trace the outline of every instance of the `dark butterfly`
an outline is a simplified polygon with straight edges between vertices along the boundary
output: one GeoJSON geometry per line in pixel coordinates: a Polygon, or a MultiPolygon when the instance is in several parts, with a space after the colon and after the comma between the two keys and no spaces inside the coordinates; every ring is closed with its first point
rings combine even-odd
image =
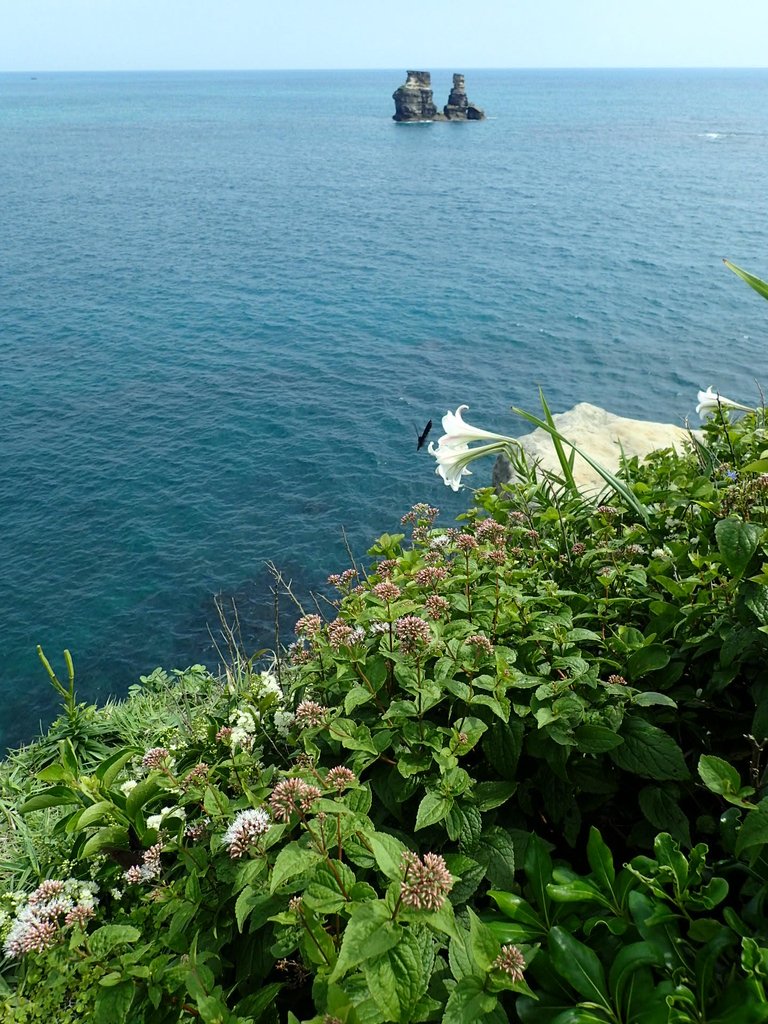
{"type": "Polygon", "coordinates": [[[424,429],[418,437],[417,442],[417,451],[421,450],[424,445],[425,444],[432,427],[432,420],[430,419],[427,423],[424,429]]]}

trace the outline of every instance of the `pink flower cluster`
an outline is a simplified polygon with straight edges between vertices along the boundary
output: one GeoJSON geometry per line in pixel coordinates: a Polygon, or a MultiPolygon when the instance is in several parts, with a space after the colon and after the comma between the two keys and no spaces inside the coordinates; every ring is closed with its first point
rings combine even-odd
{"type": "Polygon", "coordinates": [[[504,538],[505,531],[504,526],[491,518],[483,520],[477,524],[475,531],[476,538],[480,541],[490,541],[495,545],[501,544],[504,538]]]}
{"type": "Polygon", "coordinates": [[[231,859],[239,859],[246,853],[256,840],[267,832],[271,825],[269,813],[263,808],[254,809],[250,808],[240,812],[230,825],[223,837],[223,842],[227,846],[231,859]]]}
{"type": "Polygon", "coordinates": [[[428,615],[434,620],[438,620],[449,611],[450,607],[449,601],[445,598],[434,594],[428,597],[425,602],[425,609],[428,615]]]}
{"type": "Polygon", "coordinates": [[[161,768],[170,756],[169,752],[166,748],[160,747],[154,747],[146,752],[142,759],[142,766],[153,769],[161,768]]]}
{"type": "Polygon", "coordinates": [[[431,641],[432,637],[431,631],[428,623],[417,616],[409,615],[398,619],[395,624],[395,629],[403,651],[407,653],[412,653],[418,650],[420,645],[427,644],[431,641]]]}
{"type": "Polygon", "coordinates": [[[162,845],[158,843],[151,847],[143,853],[142,862],[140,865],[133,865],[124,872],[124,879],[131,884],[136,884],[151,881],[158,877],[161,872],[161,866],[160,855],[162,851],[162,845]]]}
{"type": "Polygon", "coordinates": [[[354,630],[349,624],[340,619],[336,619],[327,626],[328,640],[332,648],[337,651],[344,647],[350,646],[353,642],[354,630]]]}
{"type": "Polygon", "coordinates": [[[417,572],[415,576],[415,582],[420,586],[434,586],[441,581],[445,580],[448,575],[448,569],[442,566],[426,566],[417,572]]]}
{"type": "Polygon", "coordinates": [[[329,709],[312,700],[302,700],[296,708],[295,717],[302,727],[312,727],[321,725],[325,720],[329,709]]]}
{"type": "Polygon", "coordinates": [[[331,574],[328,578],[327,582],[331,585],[341,589],[348,587],[352,580],[356,579],[358,574],[356,569],[350,568],[339,574],[331,574]]]}
{"type": "Polygon", "coordinates": [[[439,509],[424,502],[418,502],[401,519],[401,524],[404,525],[426,519],[431,523],[436,519],[439,514],[439,509]]]}
{"type": "Polygon", "coordinates": [[[526,964],[525,958],[520,950],[514,945],[503,945],[499,954],[493,962],[492,967],[500,970],[509,975],[513,981],[518,982],[522,980],[526,964]]]}
{"type": "Polygon", "coordinates": [[[18,957],[31,952],[42,952],[51,947],[59,940],[63,928],[78,925],[82,927],[95,913],[95,885],[73,879],[63,880],[47,880],[29,895],[25,906],[20,910],[9,931],[4,944],[4,953],[10,957],[18,957]]]}
{"type": "Polygon", "coordinates": [[[401,899],[405,905],[418,910],[436,911],[440,909],[453,886],[454,880],[442,856],[432,853],[426,853],[421,859],[409,850],[403,855],[404,876],[401,888],[401,899]]]}
{"type": "Polygon", "coordinates": [[[466,553],[468,553],[478,547],[478,543],[474,537],[468,534],[462,534],[457,537],[455,542],[458,549],[466,553]]]}
{"type": "Polygon", "coordinates": [[[336,766],[328,771],[326,778],[326,785],[336,789],[340,792],[357,781],[357,778],[354,772],[344,766],[336,766]]]}
{"type": "Polygon", "coordinates": [[[276,785],[270,797],[270,809],[274,818],[279,821],[288,822],[292,813],[305,813],[309,811],[313,802],[323,795],[318,787],[308,784],[301,779],[293,777],[283,780],[276,785]]]}
{"type": "Polygon", "coordinates": [[[483,651],[488,654],[492,654],[493,650],[493,645],[487,637],[479,634],[472,634],[466,638],[466,643],[471,646],[473,646],[479,651],[483,651]]]}
{"type": "Polygon", "coordinates": [[[320,615],[316,614],[309,614],[301,617],[295,624],[295,632],[297,636],[304,636],[311,638],[318,634],[322,626],[322,620],[320,615]]]}
{"type": "Polygon", "coordinates": [[[397,585],[388,580],[384,580],[373,587],[372,591],[374,595],[381,600],[389,602],[393,601],[400,597],[401,591],[397,585]]]}
{"type": "Polygon", "coordinates": [[[381,561],[376,567],[376,572],[383,577],[390,577],[398,565],[397,559],[387,559],[381,561]]]}
{"type": "Polygon", "coordinates": [[[183,789],[187,789],[194,785],[205,784],[210,770],[208,763],[201,762],[188,772],[181,784],[183,789]]]}

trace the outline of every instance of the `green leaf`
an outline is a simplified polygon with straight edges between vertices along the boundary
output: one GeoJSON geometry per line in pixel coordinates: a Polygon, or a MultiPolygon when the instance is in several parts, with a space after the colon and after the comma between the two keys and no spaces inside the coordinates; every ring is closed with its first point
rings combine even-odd
{"type": "Polygon", "coordinates": [[[666,649],[660,644],[650,644],[633,652],[627,659],[627,667],[630,679],[634,681],[649,673],[666,667],[670,660],[670,656],[666,649]]]}
{"type": "Polygon", "coordinates": [[[506,781],[504,782],[483,782],[475,784],[472,790],[472,795],[480,811],[486,811],[500,806],[512,797],[517,788],[517,782],[506,781]]]}
{"type": "Polygon", "coordinates": [[[273,869],[270,884],[270,893],[274,893],[276,889],[290,879],[302,874],[317,864],[321,857],[317,851],[301,846],[296,841],[283,848],[278,854],[273,869]]]}
{"type": "Polygon", "coordinates": [[[473,850],[473,857],[486,868],[486,875],[493,886],[501,888],[510,888],[514,883],[515,861],[515,848],[511,836],[503,828],[496,826],[482,834],[476,846],[473,850]]]}
{"type": "Polygon", "coordinates": [[[366,836],[371,847],[379,870],[388,878],[394,880],[400,880],[403,876],[403,855],[406,849],[405,845],[394,837],[385,833],[377,832],[366,836]]]}
{"type": "Polygon", "coordinates": [[[624,993],[635,972],[644,966],[660,965],[663,961],[659,950],[651,942],[636,942],[623,947],[615,957],[611,966],[609,976],[609,985],[615,1001],[618,1005],[623,1002],[624,993]]]}
{"type": "Polygon", "coordinates": [[[645,818],[656,830],[669,832],[679,842],[691,846],[691,840],[689,822],[684,812],[680,809],[678,797],[662,787],[648,786],[642,789],[638,796],[640,808],[645,818]]]}
{"type": "Polygon", "coordinates": [[[100,801],[87,807],[77,815],[76,822],[77,829],[83,829],[103,820],[109,820],[116,812],[115,806],[109,801],[100,801]]]}
{"type": "Polygon", "coordinates": [[[587,853],[588,861],[595,879],[604,891],[612,891],[615,878],[615,869],[611,852],[601,835],[598,829],[593,826],[590,829],[587,845],[587,853]]]}
{"type": "Polygon", "coordinates": [[[745,850],[755,846],[761,846],[768,843],[768,798],[760,802],[754,810],[748,812],[738,833],[735,848],[737,856],[745,850]]]}
{"type": "Polygon", "coordinates": [[[574,730],[574,736],[577,742],[579,750],[584,753],[595,754],[607,752],[623,744],[623,739],[613,730],[603,726],[593,725],[581,725],[574,730]]]}
{"type": "Polygon", "coordinates": [[[755,291],[764,298],[768,298],[768,284],[759,278],[740,268],[725,258],[723,261],[727,267],[749,285],[755,291]]]}
{"type": "Polygon", "coordinates": [[[698,766],[698,773],[704,783],[709,790],[721,795],[738,793],[741,787],[741,781],[738,770],[722,759],[712,755],[701,755],[698,766]]]}
{"type": "Polygon", "coordinates": [[[160,794],[166,792],[163,787],[159,785],[156,779],[150,777],[139,782],[129,793],[126,800],[126,812],[131,819],[135,822],[137,812],[145,806],[152,798],[156,797],[160,794]]]}
{"type": "Polygon", "coordinates": [[[135,944],[140,938],[142,933],[137,928],[127,925],[103,925],[88,936],[87,944],[91,954],[101,959],[105,958],[119,945],[135,944]]]}
{"type": "Polygon", "coordinates": [[[109,788],[117,777],[122,769],[136,754],[140,752],[140,748],[136,747],[123,748],[101,762],[94,774],[96,778],[100,780],[105,788],[109,788]]]}
{"type": "Polygon", "coordinates": [[[562,927],[556,926],[549,932],[549,950],[553,965],[559,974],[584,998],[608,1008],[610,1004],[603,967],[595,952],[580,942],[562,927]]]}
{"type": "Polygon", "coordinates": [[[622,746],[608,753],[612,760],[621,768],[645,778],[660,780],[686,780],[689,776],[681,749],[670,735],[639,717],[629,716],[624,719],[620,733],[624,741],[622,746]]]}
{"type": "Polygon", "coordinates": [[[726,565],[735,578],[740,578],[748,566],[758,547],[764,531],[763,527],[753,523],[748,523],[733,516],[719,521],[714,529],[719,551],[726,565]]]}
{"type": "Polygon", "coordinates": [[[396,946],[385,951],[375,959],[366,961],[364,971],[368,987],[378,1006],[385,1016],[384,1020],[409,1024],[414,1006],[426,991],[429,979],[425,974],[421,951],[418,941],[409,931],[405,931],[396,946]]]}
{"type": "Polygon", "coordinates": [[[626,483],[622,481],[595,460],[583,449],[572,443],[566,438],[552,425],[516,407],[512,407],[512,411],[549,433],[552,438],[568,445],[589,465],[594,469],[609,486],[613,488],[624,501],[628,507],[633,509],[644,522],[648,523],[649,517],[646,509],[626,483]]]}
{"type": "Polygon", "coordinates": [[[304,902],[319,915],[338,912],[348,901],[347,897],[355,883],[354,873],[347,865],[338,860],[332,860],[319,862],[303,895],[304,902]]]}
{"type": "Polygon", "coordinates": [[[42,793],[31,797],[19,807],[19,813],[24,814],[37,810],[55,806],[62,806],[75,804],[79,802],[79,797],[75,792],[67,787],[54,786],[42,793]]]}
{"type": "Polygon", "coordinates": [[[651,691],[643,691],[633,696],[632,703],[642,707],[658,705],[659,706],[666,706],[676,708],[677,706],[676,702],[667,695],[651,691]]]}
{"type": "Polygon", "coordinates": [[[383,901],[367,902],[358,907],[352,914],[345,928],[337,962],[328,978],[329,982],[337,981],[359,964],[368,959],[378,957],[397,945],[403,934],[403,929],[392,921],[390,911],[383,901]]]}
{"type": "Polygon", "coordinates": [[[485,980],[471,975],[461,979],[456,985],[448,999],[442,1019],[442,1024],[477,1024],[482,1020],[483,1016],[493,1011],[497,1004],[497,997],[484,990],[485,980]]]}
{"type": "Polygon", "coordinates": [[[119,1021],[126,1021],[134,997],[135,987],[132,981],[127,980],[119,984],[105,988],[100,988],[96,997],[94,1014],[93,1018],[94,1024],[115,1024],[119,1021]]]}
{"type": "Polygon", "coordinates": [[[472,910],[468,909],[470,926],[469,935],[469,948],[476,966],[480,969],[480,973],[487,973],[490,969],[493,962],[499,954],[500,945],[490,928],[480,920],[472,910]]]}
{"type": "Polygon", "coordinates": [[[420,804],[417,813],[415,827],[416,831],[443,820],[447,815],[453,805],[453,799],[435,792],[427,792],[420,804]]]}
{"type": "Polygon", "coordinates": [[[125,849],[128,845],[128,831],[125,827],[110,826],[101,829],[88,839],[79,855],[84,858],[100,853],[109,848],[125,849]]]}

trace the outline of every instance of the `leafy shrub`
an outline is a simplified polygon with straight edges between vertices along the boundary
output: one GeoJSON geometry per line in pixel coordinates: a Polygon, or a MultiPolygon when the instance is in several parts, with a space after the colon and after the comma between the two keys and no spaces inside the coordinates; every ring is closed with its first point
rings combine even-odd
{"type": "Polygon", "coordinates": [[[354,1024],[419,1021],[622,1022],[764,1020],[766,841],[763,752],[768,739],[766,497],[768,435],[762,411],[732,423],[722,410],[684,457],[668,451],[626,465],[620,487],[596,506],[534,471],[504,494],[481,490],[457,529],[436,528],[437,510],[421,503],[404,516],[403,532],[379,538],[367,573],[354,567],[332,578],[334,618],[302,613],[295,645],[266,672],[246,658],[221,682],[197,667],[173,678],[158,672],[123,707],[105,709],[99,751],[75,730],[54,732],[33,785],[7,770],[2,788],[19,837],[6,862],[4,1021],[76,1018],[154,1024],[197,1018],[210,1023],[301,1021],[354,1024]],[[93,901],[71,896],[87,881],[96,886],[93,901]],[[51,896],[51,879],[69,887],[51,896]]]}

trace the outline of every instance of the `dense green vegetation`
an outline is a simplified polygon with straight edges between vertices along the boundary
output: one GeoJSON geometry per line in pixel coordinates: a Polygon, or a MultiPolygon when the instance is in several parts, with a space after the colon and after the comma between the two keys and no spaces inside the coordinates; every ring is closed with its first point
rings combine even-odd
{"type": "Polygon", "coordinates": [[[47,735],[0,765],[3,826],[0,842],[0,1018],[9,1024],[40,1022],[257,1024],[427,1022],[504,1024],[741,1024],[768,1020],[768,796],[765,792],[768,731],[768,435],[764,408],[734,421],[715,400],[714,416],[684,455],[668,450],[629,464],[598,502],[583,499],[567,479],[540,478],[534,466],[502,494],[483,489],[455,528],[440,528],[436,509],[419,504],[403,518],[403,532],[379,537],[366,570],[355,566],[330,579],[336,594],[326,617],[301,611],[294,646],[266,661],[235,649],[222,678],[199,667],[145,677],[126,701],[97,710],[78,703],[69,657],[65,684],[46,663],[63,712],[47,735]]]}

